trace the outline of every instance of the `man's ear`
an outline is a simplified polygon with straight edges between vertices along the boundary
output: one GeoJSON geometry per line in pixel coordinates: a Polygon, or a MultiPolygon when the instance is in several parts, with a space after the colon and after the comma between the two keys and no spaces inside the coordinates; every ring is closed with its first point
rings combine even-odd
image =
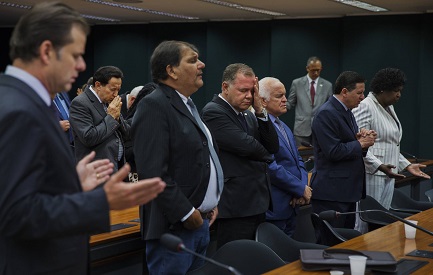
{"type": "Polygon", "coordinates": [[[39,47],[39,55],[41,60],[44,64],[48,64],[49,63],[51,58],[55,55],[55,52],[52,44],[51,41],[47,40],[46,40],[42,42],[39,47]]]}
{"type": "Polygon", "coordinates": [[[222,85],[221,90],[223,94],[228,94],[228,89],[229,85],[228,83],[224,81],[223,83],[222,81],[222,85]]]}
{"type": "Polygon", "coordinates": [[[166,67],[166,71],[169,77],[170,77],[175,80],[179,79],[178,78],[177,74],[176,76],[175,68],[171,65],[167,65],[166,67]]]}
{"type": "Polygon", "coordinates": [[[266,108],[267,106],[267,102],[264,98],[260,97],[261,101],[263,107],[266,108]]]}

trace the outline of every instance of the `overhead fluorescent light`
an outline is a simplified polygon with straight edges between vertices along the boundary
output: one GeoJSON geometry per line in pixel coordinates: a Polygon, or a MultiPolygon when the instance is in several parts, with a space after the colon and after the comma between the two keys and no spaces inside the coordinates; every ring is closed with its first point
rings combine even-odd
{"type": "Polygon", "coordinates": [[[2,6],[15,8],[24,9],[31,9],[32,7],[31,5],[27,5],[12,3],[8,2],[0,1],[0,5],[2,6]]]}
{"type": "Polygon", "coordinates": [[[194,20],[199,19],[198,17],[194,17],[176,14],[153,10],[140,8],[132,6],[121,4],[106,1],[96,0],[85,0],[85,1],[97,4],[105,5],[113,7],[118,8],[126,9],[136,11],[165,16],[179,18],[179,19],[183,19],[194,20]]]}
{"type": "Polygon", "coordinates": [[[374,12],[387,12],[388,10],[384,8],[377,6],[372,5],[361,1],[353,0],[331,0],[333,1],[347,5],[353,6],[359,8],[374,12]]]}
{"type": "Polygon", "coordinates": [[[266,10],[252,7],[248,6],[244,6],[237,4],[223,1],[215,0],[201,0],[201,1],[213,4],[227,7],[232,8],[249,11],[252,12],[263,14],[274,16],[284,16],[287,15],[283,13],[266,10]]]}
{"type": "Polygon", "coordinates": [[[95,16],[91,15],[81,14],[81,16],[87,19],[95,20],[99,21],[112,22],[120,22],[120,20],[111,18],[95,16]]]}

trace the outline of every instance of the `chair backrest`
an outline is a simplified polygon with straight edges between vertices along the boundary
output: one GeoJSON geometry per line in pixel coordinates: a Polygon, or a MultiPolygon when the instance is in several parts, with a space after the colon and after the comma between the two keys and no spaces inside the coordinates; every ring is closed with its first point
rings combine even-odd
{"type": "Polygon", "coordinates": [[[296,216],[296,227],[294,232],[292,236],[293,239],[300,242],[317,243],[317,240],[314,227],[311,220],[312,207],[311,204],[299,207],[299,210],[296,216]]]}
{"type": "Polygon", "coordinates": [[[425,195],[426,195],[429,201],[429,202],[433,202],[433,189],[432,189],[425,191],[425,195]]]}
{"type": "Polygon", "coordinates": [[[395,211],[398,211],[411,213],[415,213],[429,209],[433,207],[433,203],[431,202],[419,201],[413,199],[400,190],[396,188],[394,191],[392,200],[391,205],[391,209],[395,211]]]}
{"type": "Polygon", "coordinates": [[[293,239],[287,235],[280,229],[276,226],[268,222],[264,222],[257,227],[256,234],[256,241],[260,242],[264,244],[270,248],[282,259],[286,262],[292,262],[298,260],[300,257],[300,249],[324,249],[328,248],[328,246],[312,243],[304,242],[300,242],[293,239]]]}
{"type": "Polygon", "coordinates": [[[311,214],[311,219],[315,229],[319,234],[319,238],[318,239],[319,243],[323,245],[332,246],[343,242],[347,240],[347,239],[342,236],[338,233],[335,230],[327,221],[321,219],[318,214],[314,213],[311,214]]]}
{"type": "MultiPolygon", "coordinates": [[[[212,259],[216,261],[235,268],[238,271],[243,274],[250,274],[252,275],[265,273],[282,266],[286,264],[277,254],[264,244],[251,240],[237,240],[225,244],[219,249],[216,252],[212,259]]],[[[233,274],[228,270],[211,263],[207,262],[203,267],[187,273],[189,275],[216,275],[233,274]]]]}
{"type": "MultiPolygon", "coordinates": [[[[368,223],[369,232],[371,231],[384,226],[391,223],[395,221],[394,219],[390,217],[383,213],[377,212],[363,212],[365,213],[360,213],[360,217],[363,221],[368,223]]],[[[361,211],[370,210],[374,210],[389,211],[381,205],[381,204],[372,197],[366,194],[366,198],[360,200],[359,206],[361,211]]]]}

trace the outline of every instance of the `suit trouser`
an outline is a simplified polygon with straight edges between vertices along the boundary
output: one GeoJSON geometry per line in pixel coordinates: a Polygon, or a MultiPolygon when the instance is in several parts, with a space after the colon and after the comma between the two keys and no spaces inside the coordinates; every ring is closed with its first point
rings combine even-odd
{"type": "MultiPolygon", "coordinates": [[[[146,261],[148,266],[149,274],[153,275],[174,274],[185,274],[189,271],[196,269],[204,265],[204,260],[189,253],[183,253],[170,251],[161,244],[159,239],[146,241],[146,261]]],[[[206,251],[210,240],[209,229],[209,219],[203,219],[203,225],[199,228],[195,230],[189,230],[182,227],[184,226],[179,226],[175,229],[168,232],[181,238],[185,247],[202,255],[206,255],[206,251]]]]}

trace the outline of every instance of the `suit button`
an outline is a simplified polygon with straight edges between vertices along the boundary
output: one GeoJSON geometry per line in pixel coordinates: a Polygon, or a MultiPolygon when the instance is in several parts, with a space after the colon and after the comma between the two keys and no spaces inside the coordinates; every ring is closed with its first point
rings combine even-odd
{"type": "Polygon", "coordinates": [[[208,163],[206,163],[206,167],[209,168],[210,166],[210,164],[208,163]]]}
{"type": "Polygon", "coordinates": [[[203,141],[203,145],[206,146],[207,146],[207,141],[203,141]]]}

